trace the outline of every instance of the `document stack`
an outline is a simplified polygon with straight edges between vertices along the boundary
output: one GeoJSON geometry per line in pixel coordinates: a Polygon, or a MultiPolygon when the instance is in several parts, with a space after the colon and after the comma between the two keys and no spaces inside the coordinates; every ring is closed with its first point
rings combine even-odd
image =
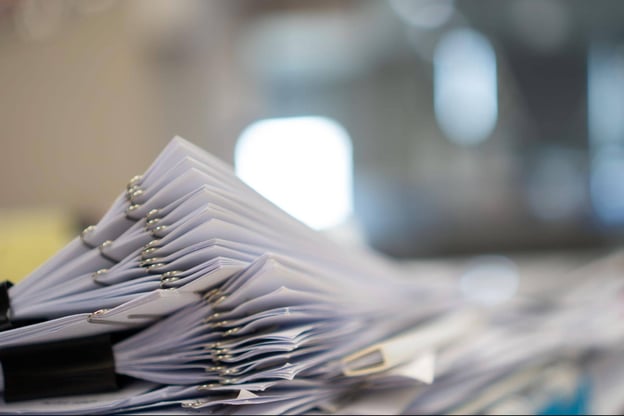
{"type": "Polygon", "coordinates": [[[453,279],[435,279],[428,276],[408,276],[398,266],[372,254],[347,249],[298,222],[241,182],[227,165],[182,138],[174,138],[143,175],[133,178],[102,219],[17,285],[0,287],[0,366],[0,414],[100,414],[104,413],[253,414],[368,412],[482,412],[518,408],[518,395],[539,378],[555,390],[573,394],[581,384],[577,364],[598,350],[612,351],[624,338],[621,320],[621,300],[616,296],[622,285],[617,278],[563,297],[560,302],[518,302],[495,311],[464,301],[453,279]],[[561,374],[572,375],[579,383],[560,385],[561,374]],[[605,312],[600,316],[586,316],[593,306],[605,312]],[[370,409],[370,398],[376,398],[378,410],[370,409]],[[581,334],[572,330],[580,326],[590,329],[581,334]]]}

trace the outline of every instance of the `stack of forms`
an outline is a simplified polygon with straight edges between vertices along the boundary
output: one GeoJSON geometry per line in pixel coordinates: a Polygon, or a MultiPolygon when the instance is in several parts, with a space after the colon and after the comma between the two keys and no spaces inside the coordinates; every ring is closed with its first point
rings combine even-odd
{"type": "Polygon", "coordinates": [[[97,225],[88,228],[70,244],[15,287],[5,284],[0,292],[0,363],[2,367],[0,413],[45,414],[130,413],[269,413],[337,412],[350,407],[357,412],[358,396],[396,397],[384,404],[386,412],[484,412],[518,408],[536,412],[553,403],[552,398],[578,397],[583,381],[577,364],[597,351],[613,351],[623,340],[621,279],[606,279],[551,302],[516,302],[494,311],[467,304],[451,280],[437,280],[422,276],[408,276],[396,266],[371,254],[344,248],[293,219],[242,183],[227,165],[181,138],[174,138],[143,176],[135,177],[97,225]],[[526,391],[536,387],[535,380],[544,382],[550,393],[535,409],[518,404],[526,391]]]}

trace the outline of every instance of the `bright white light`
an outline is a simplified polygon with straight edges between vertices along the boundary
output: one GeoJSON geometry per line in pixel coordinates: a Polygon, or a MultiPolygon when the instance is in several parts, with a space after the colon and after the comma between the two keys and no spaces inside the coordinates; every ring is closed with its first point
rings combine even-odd
{"type": "Polygon", "coordinates": [[[236,174],[251,187],[291,215],[315,229],[329,228],[341,224],[351,215],[353,208],[352,150],[351,140],[347,132],[335,121],[322,117],[294,117],[262,120],[254,123],[244,130],[237,143],[235,151],[236,174]]]}
{"type": "Polygon", "coordinates": [[[453,141],[462,145],[475,145],[485,140],[495,127],[498,115],[497,78],[496,56],[492,46],[488,39],[472,29],[458,29],[446,34],[437,45],[434,55],[434,103],[437,120],[445,134],[453,141]]]}
{"type": "Polygon", "coordinates": [[[460,285],[462,292],[466,298],[478,303],[491,306],[499,304],[512,298],[516,292],[519,284],[519,275],[517,267],[513,261],[506,257],[502,256],[481,256],[474,259],[460,279],[460,285]]]}

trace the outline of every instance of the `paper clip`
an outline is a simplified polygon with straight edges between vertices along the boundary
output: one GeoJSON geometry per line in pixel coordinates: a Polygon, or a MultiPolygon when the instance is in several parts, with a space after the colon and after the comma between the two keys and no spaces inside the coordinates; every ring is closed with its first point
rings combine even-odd
{"type": "Polygon", "coordinates": [[[80,233],[80,239],[84,245],[91,249],[97,247],[97,246],[87,241],[86,240],[86,236],[89,234],[94,232],[96,228],[94,225],[91,225],[87,227],[80,233]]]}
{"type": "Polygon", "coordinates": [[[406,333],[396,336],[385,341],[374,344],[347,356],[341,360],[344,375],[350,377],[360,376],[380,373],[409,362],[424,352],[439,349],[453,340],[473,329],[477,323],[481,321],[481,317],[474,311],[467,311],[438,319],[431,323],[423,325],[406,333]]]}

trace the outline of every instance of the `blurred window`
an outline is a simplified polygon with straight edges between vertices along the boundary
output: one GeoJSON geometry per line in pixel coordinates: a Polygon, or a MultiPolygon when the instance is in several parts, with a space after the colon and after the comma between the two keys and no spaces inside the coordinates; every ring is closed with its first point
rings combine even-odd
{"type": "Polygon", "coordinates": [[[339,225],[349,218],[353,210],[352,147],[351,139],[345,129],[335,121],[322,117],[306,116],[308,117],[275,118],[257,121],[244,130],[237,142],[235,152],[235,163],[237,175],[250,186],[284,210],[299,220],[316,229],[324,229],[339,225]]]}

